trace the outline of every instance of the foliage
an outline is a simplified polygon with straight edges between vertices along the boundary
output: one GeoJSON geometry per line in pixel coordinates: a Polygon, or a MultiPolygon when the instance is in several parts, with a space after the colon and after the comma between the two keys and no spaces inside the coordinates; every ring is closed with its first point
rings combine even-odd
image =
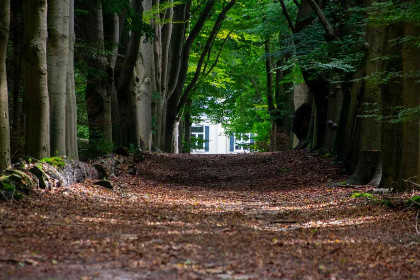
{"type": "Polygon", "coordinates": [[[183,141],[183,152],[190,152],[190,151],[199,149],[199,150],[203,149],[204,145],[209,141],[204,139],[195,137],[191,137],[190,140],[191,141],[183,141]]]}

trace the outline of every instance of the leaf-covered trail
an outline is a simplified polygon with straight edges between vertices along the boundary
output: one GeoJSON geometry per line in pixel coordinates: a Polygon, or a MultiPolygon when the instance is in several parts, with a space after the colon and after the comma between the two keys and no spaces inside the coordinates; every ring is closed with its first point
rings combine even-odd
{"type": "Polygon", "coordinates": [[[420,279],[420,239],[415,230],[415,211],[392,210],[363,198],[350,198],[353,188],[329,187],[330,183],[345,180],[327,160],[312,157],[301,150],[270,154],[207,156],[150,154],[138,168],[138,176],[124,176],[113,179],[116,189],[112,191],[87,183],[48,192],[39,191],[30,198],[19,203],[0,203],[0,279],[286,279],[420,279]]]}

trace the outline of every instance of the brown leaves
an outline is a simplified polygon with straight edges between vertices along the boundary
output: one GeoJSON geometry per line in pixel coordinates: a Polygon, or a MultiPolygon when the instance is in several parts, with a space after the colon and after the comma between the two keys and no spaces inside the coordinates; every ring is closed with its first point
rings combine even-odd
{"type": "MultiPolygon", "coordinates": [[[[54,190],[15,204],[0,203],[0,278],[13,279],[51,278],[64,279],[112,279],[117,277],[131,279],[338,279],[418,278],[419,240],[412,225],[415,213],[390,210],[381,205],[350,197],[353,189],[326,187],[331,182],[345,180],[336,173],[336,168],[324,159],[310,157],[304,151],[289,151],[282,153],[228,156],[208,156],[148,154],[145,161],[138,168],[143,177],[124,175],[111,180],[116,188],[112,190],[94,186],[92,182],[54,190]]],[[[358,187],[363,192],[368,187],[358,187]]]]}

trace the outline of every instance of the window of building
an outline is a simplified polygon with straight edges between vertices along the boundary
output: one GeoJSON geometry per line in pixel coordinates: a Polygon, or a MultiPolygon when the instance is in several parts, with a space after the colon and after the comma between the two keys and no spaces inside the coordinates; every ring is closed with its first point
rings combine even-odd
{"type": "Polygon", "coordinates": [[[209,151],[209,126],[192,126],[191,129],[191,136],[195,141],[196,139],[194,150],[202,150],[209,151]]]}
{"type": "Polygon", "coordinates": [[[250,145],[254,143],[253,135],[252,133],[249,133],[242,135],[242,137],[232,136],[230,138],[230,151],[233,152],[245,152],[250,150],[249,147],[250,145]]]}

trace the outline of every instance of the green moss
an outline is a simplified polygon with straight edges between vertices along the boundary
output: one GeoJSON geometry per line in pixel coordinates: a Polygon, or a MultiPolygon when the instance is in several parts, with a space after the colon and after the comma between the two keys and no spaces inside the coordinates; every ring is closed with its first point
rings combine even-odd
{"type": "Polygon", "coordinates": [[[362,193],[356,192],[352,194],[351,197],[354,198],[358,198],[363,197],[371,199],[373,198],[373,194],[369,193],[362,193]]]}
{"type": "Polygon", "coordinates": [[[412,206],[418,208],[420,208],[420,196],[418,195],[412,197],[407,201],[407,205],[409,206],[412,206]]]}
{"type": "Polygon", "coordinates": [[[65,162],[62,158],[58,157],[51,157],[49,158],[44,158],[39,162],[46,163],[47,163],[55,167],[64,167],[66,163],[65,162]]]}

